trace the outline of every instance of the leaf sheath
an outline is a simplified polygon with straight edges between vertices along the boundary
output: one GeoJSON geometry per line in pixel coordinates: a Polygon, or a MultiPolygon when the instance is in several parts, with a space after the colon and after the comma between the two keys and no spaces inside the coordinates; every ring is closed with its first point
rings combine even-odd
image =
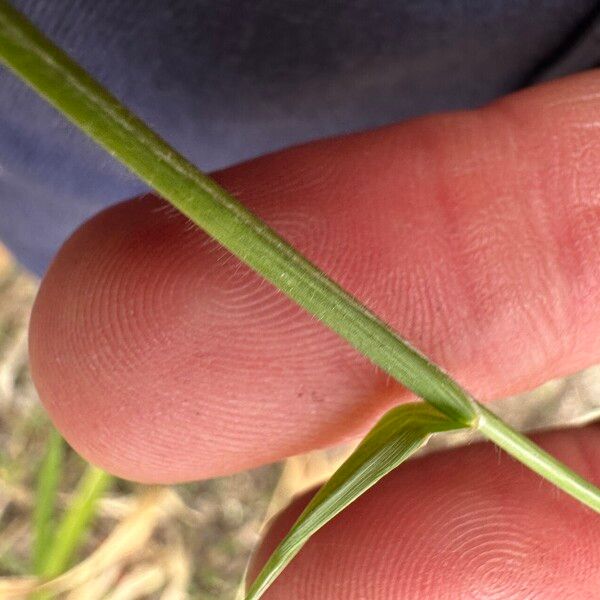
{"type": "Polygon", "coordinates": [[[445,373],[407,343],[376,316],[331,280],[216,183],[170,147],[67,56],[39,32],[18,12],[0,0],[0,59],[91,137],[161,194],[195,223],[279,289],[343,337],[378,366],[451,418],[466,425],[475,419],[475,408],[470,396],[445,373]]]}

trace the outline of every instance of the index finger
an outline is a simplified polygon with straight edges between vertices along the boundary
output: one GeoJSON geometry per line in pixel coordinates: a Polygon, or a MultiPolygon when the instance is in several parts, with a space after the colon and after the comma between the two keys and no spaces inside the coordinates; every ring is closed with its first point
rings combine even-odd
{"type": "MultiPolygon", "coordinates": [[[[485,401],[522,390],[596,362],[600,353],[598,315],[600,292],[598,173],[600,154],[596,130],[598,73],[592,73],[520,93],[480,111],[432,117],[367,133],[314,143],[256,160],[217,174],[219,180],[312,260],[485,401]]],[[[362,432],[384,409],[408,397],[402,387],[391,381],[345,343],[256,276],[156,198],[144,197],[109,209],[82,227],[64,246],[44,279],[31,320],[31,369],[42,400],[68,441],[88,459],[123,477],[145,481],[170,482],[220,475],[347,439],[362,432]]]]}

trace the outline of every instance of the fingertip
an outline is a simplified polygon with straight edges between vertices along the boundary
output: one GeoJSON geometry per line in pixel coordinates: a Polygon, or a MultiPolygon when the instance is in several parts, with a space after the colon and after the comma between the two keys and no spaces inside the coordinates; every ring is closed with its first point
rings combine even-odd
{"type": "MultiPolygon", "coordinates": [[[[505,108],[430,117],[383,129],[309,144],[255,160],[219,173],[217,178],[296,247],[479,398],[485,401],[527,390],[551,378],[568,374],[600,360],[598,307],[600,299],[600,214],[597,198],[599,152],[588,109],[559,120],[560,102],[598,104],[586,88],[599,80],[597,72],[530,91],[506,101],[505,108]]],[[[332,333],[259,278],[162,201],[148,196],[110,208],[83,226],[63,247],[44,279],[33,311],[30,340],[32,372],[42,400],[67,440],[88,459],[120,475],[144,481],[170,482],[222,475],[359,436],[387,408],[408,398],[405,391],[332,333]]]]}

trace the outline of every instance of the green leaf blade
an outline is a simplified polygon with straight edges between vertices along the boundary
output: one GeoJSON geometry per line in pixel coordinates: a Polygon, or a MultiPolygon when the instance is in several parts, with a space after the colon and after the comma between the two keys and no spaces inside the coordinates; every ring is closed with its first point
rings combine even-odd
{"type": "Polygon", "coordinates": [[[52,426],[48,440],[46,452],[38,476],[34,513],[33,517],[34,525],[33,570],[36,575],[42,574],[43,564],[47,559],[54,530],[54,514],[59,483],[62,469],[64,450],[64,443],[59,433],[52,426]]]}
{"type": "Polygon", "coordinates": [[[247,593],[246,600],[258,600],[313,534],[424,445],[432,434],[464,428],[462,424],[450,420],[434,408],[424,403],[402,404],[386,413],[364,439],[352,454],[316,494],[283,540],[274,551],[247,593]]]}
{"type": "Polygon", "coordinates": [[[96,512],[97,502],[102,496],[112,481],[112,477],[107,473],[95,467],[88,465],[80,480],[70,505],[56,529],[51,546],[47,555],[47,559],[42,566],[40,575],[46,578],[51,578],[59,575],[67,569],[72,558],[82,542],[92,520],[96,512]]]}

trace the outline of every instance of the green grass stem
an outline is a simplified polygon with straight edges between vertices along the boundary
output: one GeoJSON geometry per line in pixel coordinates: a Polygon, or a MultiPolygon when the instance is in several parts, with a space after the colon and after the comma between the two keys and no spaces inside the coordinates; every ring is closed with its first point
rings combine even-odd
{"type": "Polygon", "coordinates": [[[479,405],[480,415],[477,428],[483,435],[516,459],[570,495],[600,514],[600,490],[595,486],[577,474],[564,464],[545,451],[525,436],[510,427],[492,412],[484,406],[479,405]]]}

